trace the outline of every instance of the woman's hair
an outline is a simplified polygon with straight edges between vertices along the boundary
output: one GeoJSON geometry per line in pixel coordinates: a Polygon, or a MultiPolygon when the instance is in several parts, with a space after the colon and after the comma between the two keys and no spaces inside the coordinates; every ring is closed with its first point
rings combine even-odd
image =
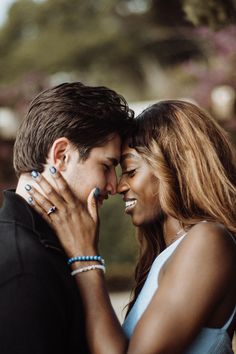
{"type": "MultiPolygon", "coordinates": [[[[137,150],[152,168],[154,174],[159,182],[159,201],[163,216],[170,215],[179,221],[183,227],[187,228],[203,220],[213,221],[221,223],[234,234],[236,233],[236,160],[235,151],[228,139],[224,130],[205,112],[197,106],[188,102],[177,100],[168,100],[159,102],[144,110],[135,121],[135,130],[133,135],[129,140],[129,145],[137,150]]],[[[163,232],[163,220],[155,220],[152,225],[139,227],[138,232],[138,237],[140,244],[140,255],[135,274],[136,285],[134,291],[134,297],[129,306],[129,310],[142,287],[152,263],[155,258],[165,247],[163,232]]]]}

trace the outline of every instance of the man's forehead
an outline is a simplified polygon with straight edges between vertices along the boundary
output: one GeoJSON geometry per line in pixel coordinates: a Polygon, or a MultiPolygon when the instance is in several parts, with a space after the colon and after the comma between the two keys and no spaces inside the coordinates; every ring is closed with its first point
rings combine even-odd
{"type": "Polygon", "coordinates": [[[119,162],[121,153],[121,141],[120,137],[117,135],[113,137],[112,137],[106,141],[103,145],[99,146],[96,146],[91,149],[89,154],[91,158],[100,159],[105,159],[109,161],[111,163],[116,166],[119,162]]]}

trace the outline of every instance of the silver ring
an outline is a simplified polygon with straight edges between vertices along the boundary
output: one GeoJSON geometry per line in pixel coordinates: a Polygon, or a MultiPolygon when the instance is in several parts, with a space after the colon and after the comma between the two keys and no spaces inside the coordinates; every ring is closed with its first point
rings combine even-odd
{"type": "Polygon", "coordinates": [[[57,208],[55,207],[57,206],[53,206],[48,210],[47,215],[51,215],[50,214],[55,212],[57,208]]]}

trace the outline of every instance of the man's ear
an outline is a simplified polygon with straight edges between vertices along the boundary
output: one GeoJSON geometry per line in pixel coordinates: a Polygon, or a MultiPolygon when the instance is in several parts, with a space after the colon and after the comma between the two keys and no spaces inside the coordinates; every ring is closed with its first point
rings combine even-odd
{"type": "Polygon", "coordinates": [[[55,166],[59,171],[63,171],[66,169],[67,165],[70,160],[71,156],[71,154],[74,150],[74,148],[71,142],[66,137],[62,137],[57,139],[56,139],[53,144],[49,151],[48,158],[48,163],[51,165],[55,166]]]}

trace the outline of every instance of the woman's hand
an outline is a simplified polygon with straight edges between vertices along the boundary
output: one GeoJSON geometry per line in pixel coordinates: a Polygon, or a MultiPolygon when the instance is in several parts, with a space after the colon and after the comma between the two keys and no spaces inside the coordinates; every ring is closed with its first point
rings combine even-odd
{"type": "Polygon", "coordinates": [[[43,193],[40,192],[32,186],[28,185],[24,186],[31,196],[29,200],[30,203],[35,209],[51,226],[55,230],[62,245],[69,258],[74,256],[85,255],[94,255],[98,254],[98,226],[99,222],[96,199],[96,193],[98,189],[94,188],[89,195],[87,202],[87,205],[83,205],[73,193],[62,175],[53,166],[53,171],[52,175],[55,181],[56,189],[48,182],[44,176],[35,172],[33,173],[34,179],[40,187],[43,193]]]}
{"type": "MultiPolygon", "coordinates": [[[[98,233],[98,218],[96,198],[98,192],[95,187],[89,195],[86,205],[79,201],[72,192],[61,174],[54,169],[52,173],[55,183],[55,188],[46,180],[44,176],[37,173],[32,173],[34,179],[40,187],[37,189],[30,185],[26,185],[25,188],[29,193],[32,199],[31,204],[53,228],[55,230],[62,245],[69,258],[77,256],[97,255],[98,233]],[[43,191],[39,192],[38,189],[43,191]]],[[[127,345],[127,341],[124,335],[121,327],[112,307],[105,283],[106,282],[102,271],[89,271],[79,272],[75,274],[75,281],[78,287],[83,303],[86,321],[87,338],[91,353],[95,354],[125,354],[127,345]]],[[[75,261],[71,267],[75,266],[74,270],[81,270],[77,266],[75,261]]]]}

